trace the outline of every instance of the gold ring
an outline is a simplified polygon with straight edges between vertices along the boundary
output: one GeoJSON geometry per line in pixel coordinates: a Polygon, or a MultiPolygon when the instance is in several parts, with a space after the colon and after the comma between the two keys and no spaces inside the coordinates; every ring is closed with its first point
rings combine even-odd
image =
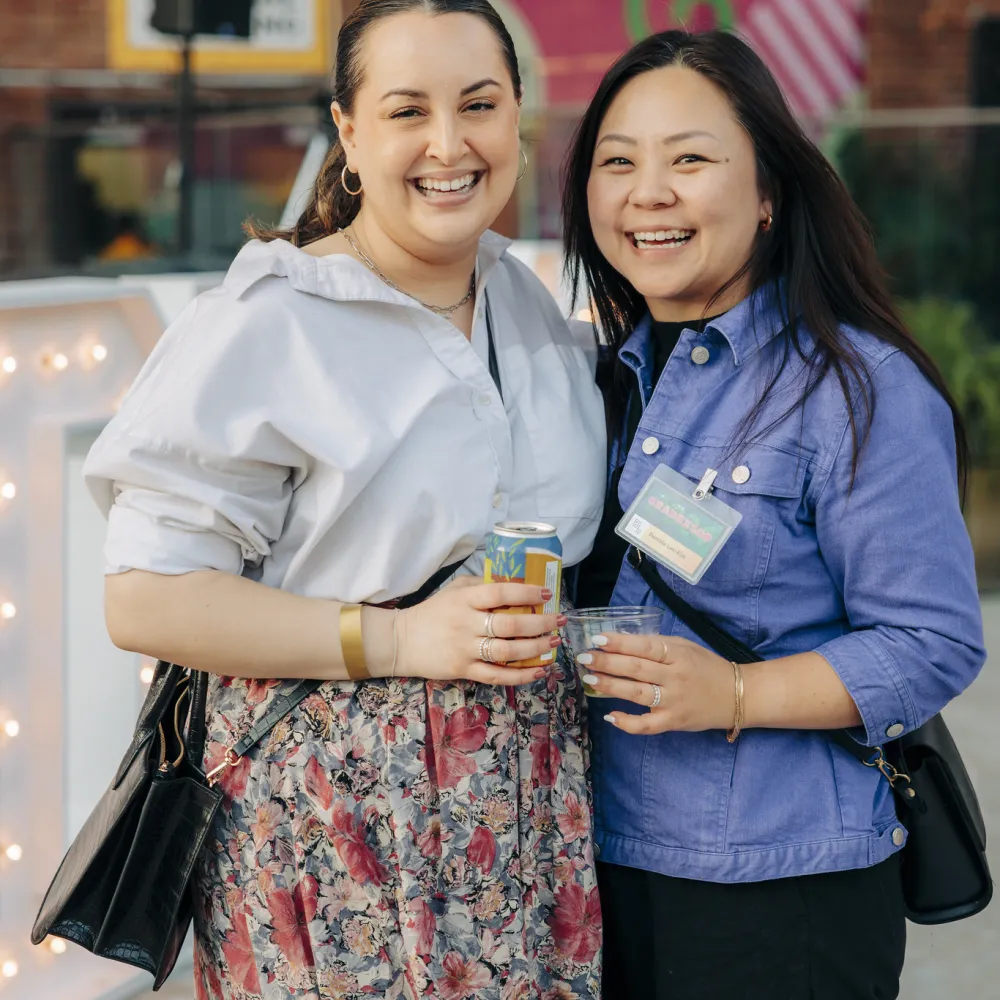
{"type": "Polygon", "coordinates": [[[667,644],[665,640],[661,639],[662,651],[662,655],[658,662],[665,663],[669,653],[667,644]]]}

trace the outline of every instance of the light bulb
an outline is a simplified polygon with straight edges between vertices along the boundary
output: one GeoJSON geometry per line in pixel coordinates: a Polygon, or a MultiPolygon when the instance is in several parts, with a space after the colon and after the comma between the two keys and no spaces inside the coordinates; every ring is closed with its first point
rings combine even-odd
{"type": "Polygon", "coordinates": [[[5,356],[0,364],[0,367],[5,373],[10,374],[14,373],[17,368],[17,360],[12,356],[5,356]]]}
{"type": "Polygon", "coordinates": [[[140,680],[145,685],[149,685],[152,683],[154,676],[154,667],[145,664],[140,671],[140,680]]]}
{"type": "Polygon", "coordinates": [[[54,954],[59,955],[64,954],[67,950],[67,942],[61,938],[55,937],[49,938],[49,948],[54,954]]]}
{"type": "Polygon", "coordinates": [[[8,481],[0,485],[0,497],[7,500],[13,500],[16,496],[16,485],[12,482],[8,481]]]}
{"type": "Polygon", "coordinates": [[[4,724],[4,732],[8,737],[13,738],[19,734],[20,729],[19,722],[14,719],[9,719],[4,724]]]}
{"type": "Polygon", "coordinates": [[[58,371],[64,371],[68,366],[69,362],[67,356],[62,353],[57,353],[51,357],[51,364],[54,369],[58,371]]]}
{"type": "Polygon", "coordinates": [[[13,978],[18,974],[19,968],[17,962],[11,959],[7,959],[0,967],[0,973],[6,978],[13,978]]]}
{"type": "Polygon", "coordinates": [[[90,349],[90,354],[94,361],[101,362],[107,358],[108,354],[108,349],[104,344],[96,343],[90,349]]]}
{"type": "Polygon", "coordinates": [[[593,322],[593,315],[590,309],[585,308],[578,311],[576,315],[577,320],[585,322],[593,322]]]}
{"type": "Polygon", "coordinates": [[[11,844],[6,848],[5,853],[8,859],[15,862],[20,861],[23,855],[23,851],[20,845],[16,844],[11,844]]]}
{"type": "Polygon", "coordinates": [[[0,603],[0,618],[7,620],[14,618],[17,612],[16,606],[8,601],[6,602],[0,603]]]}

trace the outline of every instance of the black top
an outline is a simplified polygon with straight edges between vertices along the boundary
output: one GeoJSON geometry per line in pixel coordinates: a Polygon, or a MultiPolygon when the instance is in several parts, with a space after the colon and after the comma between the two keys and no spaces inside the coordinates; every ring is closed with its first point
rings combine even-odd
{"type": "MultiPolygon", "coordinates": [[[[619,466],[612,474],[603,514],[592,552],[580,565],[575,604],[580,607],[608,606],[629,544],[614,531],[624,514],[618,496],[618,482],[627,452],[622,452],[619,466]]],[[[653,353],[652,385],[656,386],[683,332],[687,329],[704,327],[702,322],[653,322],[651,330],[653,353]]],[[[630,377],[630,389],[627,410],[627,440],[630,447],[634,438],[642,415],[643,407],[638,380],[630,377]]],[[[608,427],[609,439],[613,437],[616,429],[608,427]]]]}

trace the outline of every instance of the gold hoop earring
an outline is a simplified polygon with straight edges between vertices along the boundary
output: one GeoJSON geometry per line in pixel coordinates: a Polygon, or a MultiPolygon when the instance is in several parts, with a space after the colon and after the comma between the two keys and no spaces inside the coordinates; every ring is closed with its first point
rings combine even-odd
{"type": "Polygon", "coordinates": [[[769,232],[772,228],[773,218],[772,214],[769,213],[766,219],[760,221],[760,227],[761,231],[765,232],[769,232]]]}
{"type": "Polygon", "coordinates": [[[356,191],[349,188],[347,182],[347,177],[348,167],[345,163],[341,176],[341,180],[342,186],[345,192],[352,197],[356,197],[362,193],[364,185],[359,183],[359,187],[356,191]]]}
{"type": "Polygon", "coordinates": [[[528,167],[528,160],[527,156],[525,152],[522,147],[520,150],[520,156],[523,162],[523,167],[520,172],[517,176],[517,180],[519,180],[526,174],[528,167]]]}

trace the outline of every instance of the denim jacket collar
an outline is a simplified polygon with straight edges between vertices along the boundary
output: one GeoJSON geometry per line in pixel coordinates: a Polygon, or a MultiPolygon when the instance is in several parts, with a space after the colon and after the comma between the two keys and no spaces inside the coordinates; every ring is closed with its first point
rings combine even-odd
{"type": "MultiPolygon", "coordinates": [[[[769,281],[727,312],[713,320],[706,326],[706,331],[715,331],[726,341],[733,355],[734,364],[739,367],[783,330],[787,324],[780,298],[780,285],[769,281]]],[[[652,348],[651,344],[652,316],[647,312],[619,350],[620,360],[638,376],[644,405],[648,402],[652,392],[652,348]]]]}

